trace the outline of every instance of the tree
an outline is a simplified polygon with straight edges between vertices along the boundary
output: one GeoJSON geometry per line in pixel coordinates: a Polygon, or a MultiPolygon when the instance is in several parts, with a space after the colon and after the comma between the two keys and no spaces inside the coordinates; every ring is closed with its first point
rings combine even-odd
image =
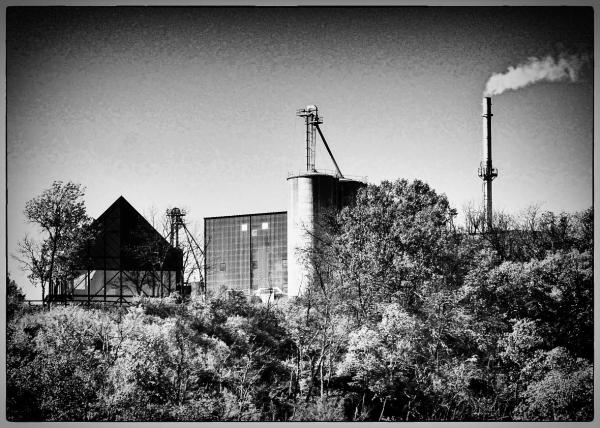
{"type": "Polygon", "coordinates": [[[45,287],[48,286],[50,296],[57,293],[59,283],[66,281],[73,275],[79,246],[86,238],[89,232],[86,228],[91,222],[91,218],[87,216],[83,199],[84,189],[81,185],[71,182],[54,181],[51,187],[26,203],[24,213],[27,221],[38,226],[43,238],[39,243],[27,235],[19,244],[18,254],[17,258],[25,269],[29,271],[28,277],[33,284],[40,283],[42,290],[42,300],[45,301],[45,287]]]}
{"type": "Polygon", "coordinates": [[[10,321],[7,326],[7,356],[6,360],[7,386],[7,419],[14,421],[87,421],[100,419],[103,412],[98,393],[103,392],[110,353],[109,340],[113,329],[111,317],[106,312],[78,307],[57,307],[47,311],[26,313],[10,321]]]}
{"type": "Polygon", "coordinates": [[[469,201],[469,202],[463,205],[463,209],[465,220],[465,231],[469,234],[473,234],[480,233],[483,229],[485,221],[485,217],[483,209],[480,206],[478,209],[473,201],[469,201]]]}
{"type": "MultiPolygon", "coordinates": [[[[593,208],[571,214],[562,212],[558,214],[550,211],[541,212],[539,206],[532,205],[517,215],[513,215],[500,211],[494,213],[494,223],[492,228],[484,233],[480,234],[481,239],[491,248],[496,251],[501,259],[520,262],[527,262],[534,258],[540,259],[545,257],[547,251],[552,251],[576,249],[582,252],[593,252],[593,208]]],[[[477,231],[471,224],[471,220],[477,212],[466,206],[466,229],[477,231]]]]}
{"type": "Polygon", "coordinates": [[[478,320],[489,326],[488,337],[492,337],[510,328],[510,320],[527,318],[539,321],[548,331],[548,340],[555,346],[563,346],[579,357],[591,358],[593,354],[593,260],[589,252],[581,253],[574,250],[567,253],[560,251],[550,253],[542,260],[534,259],[526,263],[506,261],[497,266],[493,266],[493,259],[479,256],[480,265],[469,272],[463,285],[464,301],[478,320]]]}
{"type": "Polygon", "coordinates": [[[321,399],[335,397],[336,392],[346,396],[344,416],[349,419],[415,419],[439,416],[432,412],[433,402],[425,393],[432,390],[430,378],[439,378],[445,366],[451,367],[456,358],[466,359],[472,356],[476,347],[474,333],[466,333],[462,327],[466,318],[458,303],[460,286],[473,263],[473,256],[479,247],[457,232],[452,222],[457,212],[451,208],[445,195],[439,195],[424,182],[399,180],[370,186],[358,193],[356,205],[344,209],[335,220],[320,218],[322,227],[317,246],[305,256],[314,274],[303,295],[294,302],[300,306],[295,312],[288,311],[289,330],[296,343],[298,366],[296,378],[304,387],[302,393],[308,402],[314,388],[321,385],[321,399]],[[422,340],[399,342],[409,331],[416,334],[418,329],[422,340]],[[399,328],[405,324],[409,326],[405,331],[399,328]]]}
{"type": "Polygon", "coordinates": [[[11,319],[20,306],[25,300],[25,296],[20,288],[13,279],[10,278],[10,274],[8,272],[7,277],[7,320],[11,319]]]}
{"type": "Polygon", "coordinates": [[[570,353],[563,348],[558,347],[551,350],[537,355],[529,361],[525,370],[530,378],[525,390],[522,394],[522,400],[515,410],[515,419],[519,420],[572,421],[591,421],[593,417],[593,389],[594,380],[592,363],[582,359],[574,359],[570,353]]]}
{"type": "Polygon", "coordinates": [[[48,245],[33,240],[30,236],[26,235],[23,240],[18,243],[18,255],[14,257],[19,261],[21,265],[28,273],[28,278],[32,284],[39,283],[42,291],[42,304],[45,305],[45,292],[49,277],[49,271],[48,266],[49,262],[48,245]]]}
{"type": "Polygon", "coordinates": [[[582,358],[577,358],[565,348],[560,346],[552,348],[552,341],[541,325],[529,319],[515,321],[511,332],[506,334],[499,342],[500,356],[507,368],[516,403],[513,417],[518,420],[573,421],[590,421],[593,416],[593,363],[582,358]]]}
{"type": "Polygon", "coordinates": [[[424,182],[416,180],[410,184],[406,179],[393,182],[383,181],[380,186],[370,185],[358,194],[356,206],[342,210],[339,217],[340,227],[335,243],[338,259],[343,267],[343,281],[355,290],[359,311],[365,316],[378,315],[377,304],[398,302],[414,309],[418,308],[425,287],[446,284],[454,286],[460,283],[461,269],[456,259],[457,247],[460,237],[450,225],[454,214],[445,195],[439,195],[424,182]]]}
{"type": "Polygon", "coordinates": [[[321,219],[323,226],[316,248],[305,254],[313,275],[303,295],[293,302],[298,306],[294,312],[288,311],[289,329],[298,349],[296,379],[307,402],[318,383],[322,362],[338,367],[330,383],[328,376],[321,375],[321,385],[327,379],[324,398],[329,399],[334,387],[346,397],[344,417],[351,419],[476,420],[503,420],[526,417],[538,418],[555,398],[562,401],[561,418],[586,419],[588,410],[578,415],[570,411],[580,402],[589,407],[589,399],[574,401],[559,392],[543,395],[545,385],[557,385],[572,372],[574,380],[569,387],[587,398],[592,345],[592,210],[576,215],[543,213],[533,206],[519,217],[497,212],[492,230],[475,236],[457,233],[451,222],[454,214],[444,194],[440,196],[424,182],[399,180],[370,186],[359,193],[356,205],[344,209],[332,223],[321,219]],[[509,369],[501,354],[503,335],[508,333],[514,320],[526,318],[538,321],[546,343],[542,351],[560,346],[576,358],[583,357],[579,366],[551,372],[539,379],[522,379],[509,369]],[[408,347],[403,349],[401,339],[417,333],[420,340],[408,340],[408,347]],[[405,324],[410,326],[405,332],[395,331],[405,324]],[[339,329],[341,341],[335,340],[339,329]]]}

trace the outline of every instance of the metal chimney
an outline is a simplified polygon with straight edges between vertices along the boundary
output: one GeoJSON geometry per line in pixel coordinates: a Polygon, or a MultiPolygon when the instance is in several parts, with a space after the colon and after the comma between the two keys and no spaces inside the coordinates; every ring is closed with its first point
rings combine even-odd
{"type": "Polygon", "coordinates": [[[479,176],[483,181],[482,191],[483,195],[483,206],[485,211],[484,222],[484,229],[490,231],[493,225],[492,210],[492,182],[498,175],[497,169],[492,166],[492,147],[491,124],[491,97],[485,97],[482,102],[483,150],[483,154],[478,173],[479,176]]]}

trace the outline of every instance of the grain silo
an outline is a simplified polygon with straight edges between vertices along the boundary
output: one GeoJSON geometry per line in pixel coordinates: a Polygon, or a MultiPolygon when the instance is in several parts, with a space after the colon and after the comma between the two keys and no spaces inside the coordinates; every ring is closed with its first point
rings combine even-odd
{"type": "Polygon", "coordinates": [[[355,201],[358,191],[362,188],[366,186],[365,182],[359,180],[351,179],[343,177],[339,179],[339,188],[338,192],[339,204],[339,210],[346,206],[352,205],[355,201]]]}
{"type": "Polygon", "coordinates": [[[360,181],[344,178],[333,156],[319,127],[322,121],[318,114],[318,108],[312,105],[298,111],[297,115],[305,118],[306,130],[306,141],[307,167],[306,171],[288,177],[290,193],[290,204],[288,214],[288,296],[299,296],[310,281],[311,275],[311,270],[308,258],[310,251],[314,248],[320,232],[320,217],[328,212],[336,211],[349,204],[353,201],[357,191],[366,185],[360,181]],[[336,168],[335,174],[326,173],[317,171],[315,167],[315,152],[316,132],[318,132],[336,168]]]}

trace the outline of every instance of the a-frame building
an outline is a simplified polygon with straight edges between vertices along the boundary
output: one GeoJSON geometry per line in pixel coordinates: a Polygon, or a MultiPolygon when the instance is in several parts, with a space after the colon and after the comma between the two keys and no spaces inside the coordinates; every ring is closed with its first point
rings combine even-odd
{"type": "Polygon", "coordinates": [[[80,302],[102,302],[120,304],[128,304],[134,296],[163,297],[174,291],[181,291],[183,258],[181,249],[174,248],[122,195],[100,216],[91,225],[95,237],[86,243],[77,271],[79,275],[71,282],[63,296],[56,296],[60,300],[68,300],[80,302]]]}

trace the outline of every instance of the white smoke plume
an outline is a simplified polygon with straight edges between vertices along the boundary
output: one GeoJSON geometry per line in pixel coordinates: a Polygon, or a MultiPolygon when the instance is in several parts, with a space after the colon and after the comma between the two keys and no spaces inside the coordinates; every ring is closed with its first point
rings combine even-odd
{"type": "Polygon", "coordinates": [[[484,92],[485,96],[498,95],[508,90],[515,90],[542,81],[547,81],[552,82],[569,80],[574,83],[578,80],[581,68],[591,60],[587,54],[566,56],[562,55],[556,60],[550,55],[542,59],[531,57],[526,62],[515,67],[510,66],[505,73],[496,73],[491,76],[488,81],[484,92]]]}

